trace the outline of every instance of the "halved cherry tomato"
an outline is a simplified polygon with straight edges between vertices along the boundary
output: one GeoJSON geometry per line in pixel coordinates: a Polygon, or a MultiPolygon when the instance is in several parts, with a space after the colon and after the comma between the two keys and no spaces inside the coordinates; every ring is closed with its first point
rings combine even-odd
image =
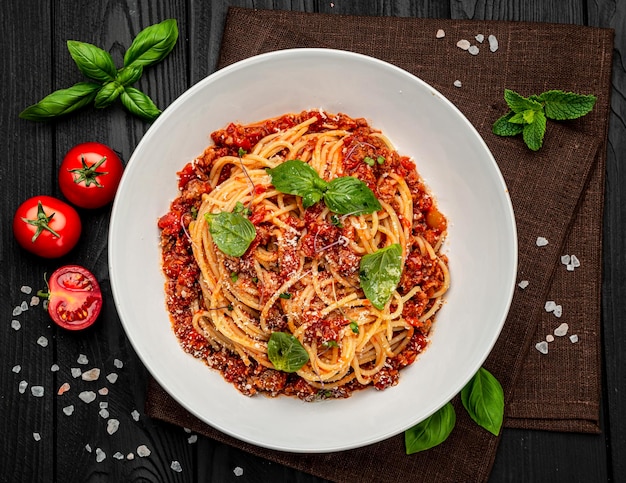
{"type": "Polygon", "coordinates": [[[80,330],[91,326],[96,320],[101,310],[102,304],[102,294],[96,278],[88,269],[78,265],[66,265],[53,272],[48,281],[48,292],[39,292],[38,296],[48,298],[48,312],[53,321],[58,325],[69,330],[80,330]]]}
{"type": "Polygon", "coordinates": [[[77,243],[81,234],[82,226],[79,215],[72,206],[54,197],[42,195],[30,198],[23,202],[16,210],[13,221],[13,232],[18,243],[25,249],[44,258],[56,258],[64,255],[70,251],[77,243]]]}
{"type": "Polygon", "coordinates": [[[114,198],[123,173],[123,165],[118,155],[110,148],[103,144],[95,142],[88,142],[74,146],[65,156],[61,164],[59,172],[59,183],[62,194],[72,203],[82,208],[99,208],[111,202],[114,198]]]}

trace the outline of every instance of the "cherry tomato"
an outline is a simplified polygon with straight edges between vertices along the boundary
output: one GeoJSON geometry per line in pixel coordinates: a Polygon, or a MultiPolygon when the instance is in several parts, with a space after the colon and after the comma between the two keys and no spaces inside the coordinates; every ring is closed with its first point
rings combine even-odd
{"type": "Polygon", "coordinates": [[[44,258],[56,258],[67,254],[78,242],[82,228],[80,217],[74,208],[68,204],[56,198],[42,195],[30,198],[23,202],[16,210],[13,221],[13,233],[18,243],[25,249],[44,258]]]}
{"type": "Polygon", "coordinates": [[[96,320],[102,308],[102,294],[96,278],[90,271],[80,265],[66,265],[53,272],[48,281],[48,292],[38,292],[39,296],[48,297],[48,312],[53,321],[58,325],[69,330],[80,330],[91,326],[96,320]]]}
{"type": "Polygon", "coordinates": [[[88,142],[74,146],[65,156],[61,164],[59,172],[59,183],[62,194],[72,203],[82,208],[99,208],[111,202],[114,198],[123,173],[123,165],[118,155],[110,148],[103,144],[95,142],[88,142]]]}

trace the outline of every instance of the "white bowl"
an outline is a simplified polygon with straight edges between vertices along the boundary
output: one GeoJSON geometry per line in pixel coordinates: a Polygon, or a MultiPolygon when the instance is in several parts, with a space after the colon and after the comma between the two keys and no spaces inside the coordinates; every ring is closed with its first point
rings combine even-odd
{"type": "Polygon", "coordinates": [[[272,449],[295,452],[333,452],[367,445],[394,436],[431,415],[457,394],[485,360],[498,337],[510,305],[516,278],[517,244],[514,216],[506,185],[487,146],[467,119],[435,89],[402,69],[367,56],[326,49],[297,49],[280,51],[253,57],[222,69],[193,86],[164,111],[142,139],[128,163],[113,206],[109,238],[109,266],[114,298],[126,333],[142,361],[163,388],[191,413],[219,430],[241,440],[272,449]],[[452,284],[436,320],[429,347],[414,364],[401,372],[399,385],[383,391],[362,390],[347,399],[305,403],[295,398],[245,397],[205,364],[182,351],[173,332],[164,301],[164,278],[161,269],[157,219],[168,211],[170,201],[177,196],[176,172],[210,145],[210,133],[234,121],[245,123],[312,108],[368,119],[373,126],[385,132],[400,153],[412,157],[450,223],[445,249],[449,257],[452,284]]]}

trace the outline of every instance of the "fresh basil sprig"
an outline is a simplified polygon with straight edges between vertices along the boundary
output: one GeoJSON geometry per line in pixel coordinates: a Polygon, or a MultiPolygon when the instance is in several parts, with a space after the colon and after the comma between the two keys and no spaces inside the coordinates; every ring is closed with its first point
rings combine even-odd
{"type": "Polygon", "coordinates": [[[538,95],[533,95],[525,97],[509,89],[505,89],[504,98],[510,110],[496,121],[492,128],[494,134],[502,136],[513,136],[522,134],[525,143],[531,150],[536,151],[542,146],[548,119],[555,120],[571,120],[584,116],[593,109],[597,98],[592,95],[584,95],[558,90],[550,90],[538,95]]]}
{"type": "Polygon", "coordinates": [[[267,345],[268,357],[277,370],[285,372],[295,372],[305,365],[309,361],[309,356],[306,350],[302,345],[297,338],[290,334],[283,332],[273,332],[271,335],[267,345]]]}
{"type": "Polygon", "coordinates": [[[480,426],[497,436],[499,433],[503,422],[504,412],[504,395],[502,387],[498,380],[488,371],[481,367],[461,392],[461,400],[463,405],[473,420],[480,426]]]}
{"type": "Polygon", "coordinates": [[[302,197],[303,208],[308,208],[323,199],[330,210],[339,214],[368,214],[383,209],[379,201],[369,187],[359,179],[349,176],[336,178],[328,183],[320,177],[313,167],[302,161],[296,159],[286,161],[273,168],[268,170],[275,188],[280,192],[295,195],[302,197]]]}
{"type": "Polygon", "coordinates": [[[131,86],[140,79],[144,67],[157,63],[170,53],[178,40],[178,29],[176,20],[168,19],[160,23],[147,27],[138,34],[125,54],[123,68],[117,69],[110,54],[97,46],[88,43],[71,40],[67,42],[69,53],[81,72],[95,82],[80,82],[69,88],[55,91],[20,113],[21,118],[36,121],[42,121],[68,114],[93,102],[96,108],[106,108],[119,98],[123,106],[131,113],[148,121],[154,121],[161,112],[148,95],[131,86]]]}
{"type": "Polygon", "coordinates": [[[242,256],[246,251],[256,236],[256,230],[253,224],[246,218],[239,213],[223,212],[218,213],[206,213],[205,218],[209,225],[209,231],[217,247],[224,253],[231,256],[238,257],[242,256]]]}
{"type": "Polygon", "coordinates": [[[400,244],[392,244],[373,253],[361,257],[359,273],[360,284],[366,296],[373,306],[382,310],[387,302],[391,297],[399,282],[401,277],[402,267],[402,249],[400,244]]]}
{"type": "Polygon", "coordinates": [[[449,402],[436,412],[421,422],[404,432],[406,454],[412,454],[418,452],[427,450],[444,442],[448,437],[454,428],[456,423],[456,416],[453,405],[449,402]]]}

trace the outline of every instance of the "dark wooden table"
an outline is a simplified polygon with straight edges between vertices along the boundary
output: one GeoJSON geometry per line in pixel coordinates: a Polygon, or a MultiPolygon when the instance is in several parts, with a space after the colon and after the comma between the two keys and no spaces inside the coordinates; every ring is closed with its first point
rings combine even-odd
{"type": "MultiPolygon", "coordinates": [[[[140,85],[163,109],[191,85],[214,71],[228,5],[348,14],[552,22],[615,28],[616,32],[604,223],[602,435],[586,435],[505,429],[492,474],[492,481],[626,481],[626,282],[626,252],[623,231],[626,226],[626,172],[622,164],[626,150],[626,72],[623,59],[626,45],[626,2],[605,0],[535,0],[520,2],[496,0],[409,1],[405,0],[265,1],[142,0],[7,0],[2,5],[0,46],[2,103],[0,121],[1,238],[0,357],[0,480],[4,482],[169,481],[320,481],[314,477],[263,460],[208,439],[147,418],[143,412],[147,373],[126,338],[113,304],[107,266],[107,237],[110,208],[80,212],[84,223],[83,237],[77,248],[63,259],[48,261],[30,255],[18,247],[11,233],[11,220],[18,203],[37,194],[61,195],[56,180],[59,163],[72,144],[95,140],[112,146],[126,162],[149,125],[128,115],[119,105],[100,112],[91,108],[55,123],[41,124],[18,119],[19,111],[48,93],[82,80],[64,45],[69,38],[93,43],[109,50],[118,64],[136,32],[167,17],[179,20],[180,43],[166,61],[146,71],[140,85]],[[99,323],[87,332],[69,333],[54,327],[41,307],[30,306],[21,315],[11,316],[15,307],[32,299],[25,286],[37,290],[44,287],[44,274],[66,263],[78,263],[90,268],[101,282],[106,302],[99,323]],[[88,387],[109,390],[88,406],[75,397],[88,383],[72,377],[71,368],[101,368],[102,376],[88,387]],[[71,383],[72,399],[55,395],[64,381],[71,383]],[[118,431],[110,436],[107,431],[107,414],[120,422],[118,431]],[[36,384],[45,387],[44,397],[34,397],[29,389],[36,384]],[[74,413],[68,417],[62,409],[74,403],[74,413]],[[142,444],[151,450],[150,456],[140,457],[142,444]],[[23,394],[19,391],[20,380],[29,383],[23,394]],[[102,450],[107,457],[98,463],[97,450],[102,450]],[[172,462],[179,462],[182,472],[173,471],[172,462]],[[104,377],[117,374],[115,383],[104,377]],[[11,327],[16,319],[22,328],[11,327]],[[88,362],[80,365],[81,354],[88,362]]],[[[419,480],[419,476],[407,475],[407,480],[419,480]]]]}

